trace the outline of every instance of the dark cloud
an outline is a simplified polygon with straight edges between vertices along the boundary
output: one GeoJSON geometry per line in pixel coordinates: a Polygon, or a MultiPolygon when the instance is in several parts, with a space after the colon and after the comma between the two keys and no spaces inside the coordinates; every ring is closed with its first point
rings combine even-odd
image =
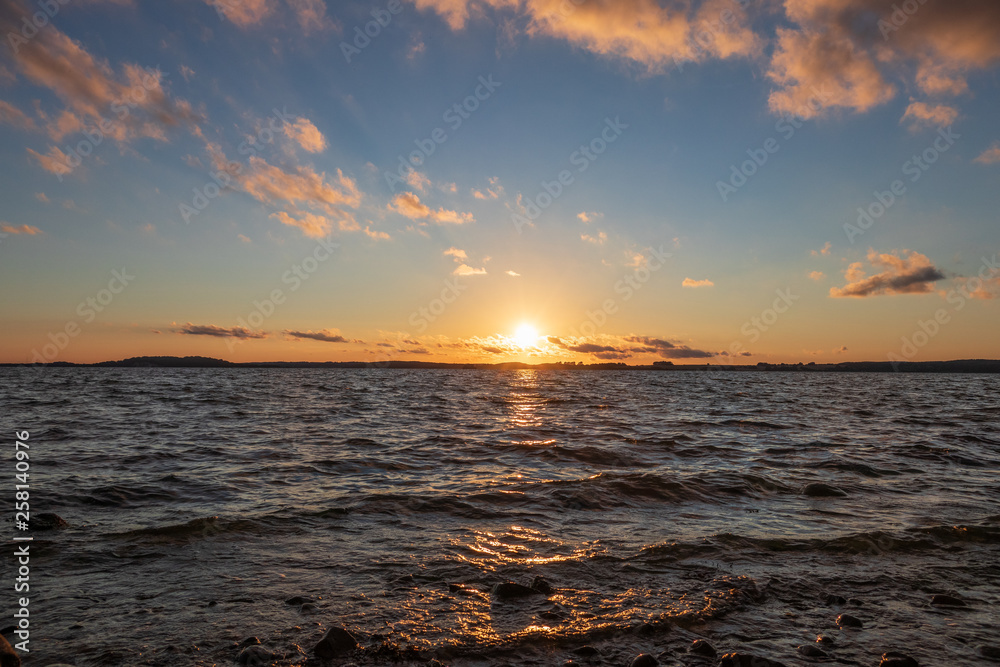
{"type": "Polygon", "coordinates": [[[182,327],[175,329],[176,333],[187,335],[195,335],[230,338],[245,339],[260,339],[267,338],[267,333],[262,331],[253,331],[244,327],[238,327],[226,328],[213,325],[195,325],[189,322],[182,327]]]}
{"type": "Polygon", "coordinates": [[[350,340],[344,337],[337,331],[322,330],[317,332],[307,331],[303,332],[286,330],[283,333],[288,336],[298,339],[309,339],[323,342],[340,343],[363,343],[363,341],[355,340],[350,340]]]}

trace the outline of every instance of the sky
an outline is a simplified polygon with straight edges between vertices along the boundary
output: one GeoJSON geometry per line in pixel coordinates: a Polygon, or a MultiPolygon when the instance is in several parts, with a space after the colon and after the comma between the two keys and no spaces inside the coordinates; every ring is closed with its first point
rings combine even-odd
{"type": "Polygon", "coordinates": [[[150,355],[198,355],[238,361],[649,362],[730,364],[999,358],[1000,132],[1000,3],[985,0],[257,0],[0,0],[0,362],[82,362],[150,355]]]}

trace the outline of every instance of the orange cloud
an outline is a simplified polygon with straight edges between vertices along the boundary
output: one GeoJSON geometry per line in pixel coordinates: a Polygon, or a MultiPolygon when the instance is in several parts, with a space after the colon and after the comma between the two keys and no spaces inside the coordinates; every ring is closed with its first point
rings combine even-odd
{"type": "Polygon", "coordinates": [[[0,99],[0,123],[4,123],[22,129],[35,129],[35,121],[21,111],[21,110],[6,102],[0,99]]]}
{"type": "Polygon", "coordinates": [[[975,162],[983,164],[994,164],[1000,162],[1000,142],[993,145],[976,158],[975,162]]]}
{"type": "Polygon", "coordinates": [[[238,326],[230,328],[226,328],[215,325],[195,325],[189,322],[183,326],[173,329],[176,333],[184,335],[195,335],[244,339],[263,339],[268,337],[265,331],[254,331],[247,328],[238,326]]]}
{"type": "Polygon", "coordinates": [[[275,3],[271,0],[203,0],[210,6],[216,9],[220,15],[242,28],[258,25],[273,13],[275,3]]]}
{"type": "Polygon", "coordinates": [[[463,263],[453,271],[453,275],[462,276],[485,275],[487,274],[485,268],[481,268],[477,269],[469,266],[463,263]]]}
{"type": "Polygon", "coordinates": [[[279,220],[284,224],[298,228],[302,231],[305,236],[312,238],[322,238],[328,236],[336,225],[342,231],[357,231],[360,227],[353,217],[347,213],[342,213],[338,220],[334,220],[328,217],[304,211],[297,212],[299,217],[295,217],[284,211],[280,211],[269,216],[279,220]]]}
{"type": "Polygon", "coordinates": [[[296,142],[305,150],[309,152],[316,153],[322,152],[328,146],[325,137],[311,121],[305,118],[300,117],[293,123],[289,123],[285,124],[284,129],[285,134],[296,142]]]}
{"type": "Polygon", "coordinates": [[[825,278],[825,274],[820,271],[813,271],[808,274],[809,279],[816,281],[820,281],[825,278]]]}
{"type": "Polygon", "coordinates": [[[475,222],[472,213],[460,213],[442,208],[434,211],[420,201],[419,197],[411,192],[404,192],[395,196],[388,206],[390,210],[410,219],[417,220],[427,218],[438,224],[461,224],[475,222]]]}
{"type": "Polygon", "coordinates": [[[953,107],[945,105],[931,105],[921,102],[912,102],[907,108],[900,122],[911,120],[911,129],[919,129],[925,127],[943,127],[951,125],[958,116],[958,110],[953,107]]]}
{"type": "Polygon", "coordinates": [[[69,156],[64,153],[56,146],[51,146],[48,155],[42,155],[30,148],[26,150],[39,164],[43,169],[58,176],[66,175],[70,174],[73,170],[69,156]]]}
{"type": "Polygon", "coordinates": [[[701,280],[697,280],[689,278],[685,278],[682,283],[682,287],[690,288],[711,287],[715,285],[711,280],[705,279],[701,280]]]}
{"type": "Polygon", "coordinates": [[[834,287],[830,289],[830,296],[835,298],[854,297],[860,298],[885,294],[923,294],[932,292],[934,283],[945,278],[944,274],[934,266],[930,259],[924,255],[911,250],[898,250],[891,253],[879,253],[869,248],[868,261],[872,266],[885,269],[880,273],[868,276],[861,262],[852,263],[844,274],[849,283],[841,288],[834,287]]]}
{"type": "Polygon", "coordinates": [[[21,234],[32,235],[42,234],[41,229],[30,225],[24,224],[20,226],[14,226],[4,223],[0,225],[0,231],[6,234],[12,234],[17,235],[21,234]]]}

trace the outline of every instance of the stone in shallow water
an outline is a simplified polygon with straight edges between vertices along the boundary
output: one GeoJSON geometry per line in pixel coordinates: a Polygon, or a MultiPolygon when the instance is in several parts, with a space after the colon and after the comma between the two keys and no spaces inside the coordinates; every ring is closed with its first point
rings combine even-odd
{"type": "Polygon", "coordinates": [[[59,528],[64,528],[70,526],[67,522],[56,514],[52,513],[40,513],[34,515],[30,522],[31,529],[36,530],[49,530],[59,528]]]}
{"type": "Polygon", "coordinates": [[[803,494],[810,497],[843,497],[849,495],[844,491],[836,487],[823,483],[810,483],[803,488],[803,494]]]}
{"type": "Polygon", "coordinates": [[[630,664],[630,667],[655,667],[659,664],[655,657],[649,654],[640,654],[633,659],[630,664]]]}
{"type": "Polygon", "coordinates": [[[797,647],[798,652],[803,656],[817,658],[825,658],[829,656],[826,652],[814,645],[810,644],[797,647]]]}
{"type": "Polygon", "coordinates": [[[322,639],[317,644],[313,650],[318,657],[327,659],[335,657],[352,651],[358,647],[357,641],[353,635],[345,629],[340,627],[332,627],[322,639]]]}
{"type": "Polygon", "coordinates": [[[859,628],[863,627],[863,622],[859,619],[848,614],[842,614],[836,618],[837,625],[842,628],[859,628]]]}
{"type": "Polygon", "coordinates": [[[827,595],[825,600],[827,605],[845,605],[847,602],[846,598],[842,597],[842,596],[830,594],[831,595],[827,595]]]}
{"type": "Polygon", "coordinates": [[[304,596],[294,596],[284,601],[286,602],[284,604],[293,606],[298,605],[302,605],[307,603],[311,603],[314,601],[312,599],[304,596]]]}
{"type": "Polygon", "coordinates": [[[931,605],[936,606],[964,607],[968,606],[966,602],[958,598],[952,596],[939,594],[932,596],[931,605]]]}
{"type": "Polygon", "coordinates": [[[984,645],[980,647],[979,651],[982,656],[986,658],[990,659],[994,661],[1000,662],[1000,647],[984,645]]]}
{"type": "Polygon", "coordinates": [[[835,642],[832,638],[825,635],[818,635],[815,642],[822,644],[827,645],[831,645],[835,642]]]}
{"type": "Polygon", "coordinates": [[[532,588],[512,582],[503,582],[495,585],[492,589],[492,595],[498,599],[505,600],[521,598],[541,594],[540,592],[532,588]]]}
{"type": "Polygon", "coordinates": [[[688,650],[691,653],[708,657],[715,657],[717,653],[716,649],[708,642],[702,639],[695,639],[692,643],[688,650]]]}
{"type": "Polygon", "coordinates": [[[912,657],[896,652],[887,652],[882,655],[879,667],[920,667],[919,663],[912,657]]]}
{"type": "Polygon", "coordinates": [[[242,650],[237,658],[237,664],[252,667],[261,667],[267,665],[271,665],[277,657],[274,653],[259,645],[251,645],[242,650]]]}
{"type": "Polygon", "coordinates": [[[573,653],[582,657],[591,657],[600,654],[600,651],[594,647],[589,645],[586,645],[573,650],[573,653]]]}
{"type": "Polygon", "coordinates": [[[541,576],[536,576],[533,580],[530,587],[537,592],[548,595],[554,592],[554,589],[548,581],[541,576]]]}
{"type": "Polygon", "coordinates": [[[782,663],[744,653],[733,652],[725,655],[721,659],[718,667],[784,667],[786,666],[782,663]]]}

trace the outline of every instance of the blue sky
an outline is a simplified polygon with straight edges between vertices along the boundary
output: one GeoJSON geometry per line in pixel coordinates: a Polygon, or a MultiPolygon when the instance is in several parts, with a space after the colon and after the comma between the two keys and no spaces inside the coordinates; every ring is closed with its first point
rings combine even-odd
{"type": "Polygon", "coordinates": [[[63,5],[34,32],[22,18],[45,10],[45,4],[0,0],[5,45],[0,66],[0,146],[4,361],[88,361],[146,354],[198,354],[238,360],[295,359],[549,360],[702,363],[994,357],[1000,273],[995,267],[1000,133],[996,121],[1000,12],[989,2],[925,3],[893,24],[893,3],[878,0],[692,1],[433,0],[325,3],[320,0],[193,1],[81,0],[63,5]],[[392,189],[384,174],[440,128],[433,153],[392,189]],[[895,181],[901,193],[864,233],[844,233],[895,181]],[[348,46],[378,16],[386,23],[359,53],[348,46]],[[544,193],[563,171],[571,178],[550,204],[544,193]],[[121,269],[136,277],[125,286],[108,284],[121,269]],[[925,153],[935,161],[914,172],[912,159],[925,153]],[[106,300],[90,320],[86,299],[106,300]],[[88,153],[78,164],[65,158],[77,149],[88,153]],[[546,204],[530,221],[530,201],[546,204]],[[781,290],[795,298],[774,307],[781,290]],[[603,151],[581,160],[589,144],[603,151]]]}

